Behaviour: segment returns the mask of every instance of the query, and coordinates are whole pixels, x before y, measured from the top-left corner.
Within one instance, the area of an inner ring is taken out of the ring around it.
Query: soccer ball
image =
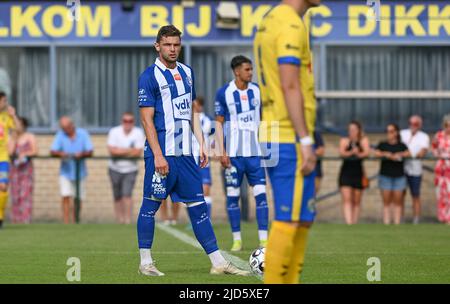
[[[252,271],[253,272],[258,275],[263,275],[265,263],[265,247],[261,247],[256,249],[251,253],[249,260],[250,267]]]

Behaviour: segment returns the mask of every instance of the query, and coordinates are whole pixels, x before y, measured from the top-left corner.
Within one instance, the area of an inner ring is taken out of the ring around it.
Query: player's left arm
[[[307,127],[305,113],[305,102],[300,83],[300,74],[302,55],[308,52],[306,44],[308,37],[305,30],[301,25],[291,23],[288,21],[277,38],[276,45],[277,63],[278,61],[280,83],[287,111],[296,135],[300,138],[302,150],[303,162],[301,171],[305,175],[310,174],[315,169],[316,158],[312,147],[313,141],[310,136],[309,131]]]
[[[309,137],[309,132],[306,123],[304,105],[304,99],[300,85],[300,67],[294,64],[280,64],[279,67],[280,82],[288,114],[296,134],[301,140]],[[313,171],[315,166],[315,156],[312,150],[312,141],[307,144],[302,144],[302,150],[305,161],[303,162],[302,171],[304,175],[307,175]]]
[[[199,144],[200,150],[200,167],[203,168],[207,165],[208,161],[208,158],[206,154],[205,143],[202,129],[201,128],[201,124],[200,119],[198,113],[193,112],[192,110],[191,125],[191,129]]]
[[[208,157],[206,153],[205,142],[201,125],[199,114],[192,111],[191,118],[191,129],[199,144],[200,149],[199,153],[200,157],[200,167],[203,168],[207,166],[208,162]],[[196,94],[194,82],[194,74],[192,70],[191,71],[192,78],[191,91],[191,99],[193,102],[196,98]]]

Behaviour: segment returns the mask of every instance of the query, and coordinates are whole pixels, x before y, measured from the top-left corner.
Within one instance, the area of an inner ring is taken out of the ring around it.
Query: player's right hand
[[[169,172],[169,167],[168,163],[164,157],[165,156],[159,155],[161,156],[155,156],[154,165],[155,163],[155,171],[164,176],[168,174]]]
[[[223,168],[227,168],[231,167],[231,165],[230,158],[226,155],[222,155],[224,156],[220,156],[220,162],[223,167]]]
[[[315,168],[317,159],[313,150],[313,149],[312,145],[302,145],[301,149],[302,157],[302,164],[301,171],[304,176],[306,176],[313,172]]]

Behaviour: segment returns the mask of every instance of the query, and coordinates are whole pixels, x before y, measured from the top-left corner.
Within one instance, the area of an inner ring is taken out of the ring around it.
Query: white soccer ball
[[[265,263],[265,247],[261,247],[256,249],[251,253],[249,260],[250,267],[252,271],[256,274],[261,275],[263,275]]]

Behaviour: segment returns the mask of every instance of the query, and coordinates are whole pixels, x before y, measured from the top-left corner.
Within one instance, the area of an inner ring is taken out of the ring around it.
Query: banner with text
[[[264,16],[278,1],[237,1],[240,17],[240,29],[221,29],[216,27],[217,7],[221,1],[196,1],[194,7],[184,7],[177,1],[136,1],[131,9],[124,10],[121,2],[103,2],[76,0],[62,1],[0,2],[0,42],[30,42],[39,41],[46,42],[57,41],[78,42],[82,41],[97,42],[127,42],[146,41],[153,42],[159,28],[164,25],[172,23],[182,30],[184,41],[251,41],[258,23]],[[450,1],[392,1],[382,0],[378,9],[380,16],[378,21],[373,17],[374,10],[367,5],[365,0],[353,0],[351,1],[322,1],[322,6],[312,9],[313,20],[311,30],[312,37],[317,41],[359,41],[363,40],[417,42],[450,42]]]

